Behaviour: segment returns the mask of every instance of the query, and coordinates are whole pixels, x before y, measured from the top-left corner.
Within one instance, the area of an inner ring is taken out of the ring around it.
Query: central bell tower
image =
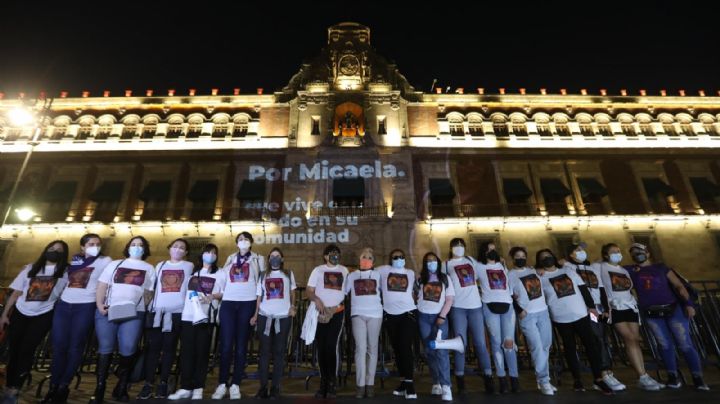
[[[357,91],[362,90],[370,79],[372,72],[369,64],[370,42],[370,28],[357,23],[346,22],[328,28],[328,41],[329,61],[332,71],[332,87],[338,91]]]

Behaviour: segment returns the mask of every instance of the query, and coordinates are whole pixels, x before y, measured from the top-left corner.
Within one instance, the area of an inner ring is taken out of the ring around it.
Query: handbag
[[[509,303],[497,302],[493,302],[489,303],[486,303],[486,304],[488,308],[492,313],[500,315],[508,312],[510,305]]]
[[[125,304],[111,305],[108,309],[108,321],[113,322],[121,322],[132,319],[137,317],[137,305],[132,303],[123,303]],[[112,292],[112,283],[106,293],[105,303],[109,302]],[[114,280],[115,274],[124,261],[123,259],[116,267],[113,272],[111,279]]]
[[[657,305],[652,305],[645,308],[645,312],[648,317],[655,318],[662,318],[669,317],[673,315],[677,306],[676,302],[671,304]]]

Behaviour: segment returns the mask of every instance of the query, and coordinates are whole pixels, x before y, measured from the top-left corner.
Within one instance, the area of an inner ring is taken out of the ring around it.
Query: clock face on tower
[[[344,55],[340,60],[338,64],[340,74],[348,76],[355,75],[358,73],[360,65],[359,60],[353,55]]]

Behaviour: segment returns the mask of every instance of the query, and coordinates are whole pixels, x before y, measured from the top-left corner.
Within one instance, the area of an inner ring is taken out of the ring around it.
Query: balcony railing
[[[429,204],[428,208],[428,212],[431,218],[474,217],[511,216],[534,216],[557,215],[567,216],[568,215],[600,215],[607,214],[605,205],[601,203],[587,203],[583,204],[583,210],[577,209],[571,210],[572,206],[565,203],[547,203],[543,204],[525,203],[509,203],[507,204],[445,204],[435,205]]]
[[[318,208],[310,207],[310,216],[329,216],[333,217],[337,216],[358,217],[372,218],[387,217],[388,213],[388,208],[387,203],[379,206],[348,206],[326,207]]]

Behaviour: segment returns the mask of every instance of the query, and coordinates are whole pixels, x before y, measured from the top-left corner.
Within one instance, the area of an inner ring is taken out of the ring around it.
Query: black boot
[[[315,393],[315,398],[318,399],[322,399],[326,398],[327,392],[327,381],[323,378],[321,378],[320,382],[320,386],[319,390]]]
[[[66,404],[69,396],[69,387],[67,386],[59,386],[57,391],[52,402],[54,404]]]
[[[128,390],[128,381],[130,372],[134,362],[134,356],[119,356],[118,365],[116,372],[118,379],[118,381],[113,391],[112,395],[115,400],[123,402],[127,402],[130,401]]]
[[[499,381],[499,386],[500,394],[507,394],[509,391],[508,382],[506,377],[498,377]]]
[[[104,397],[109,369],[112,361],[112,354],[98,354],[96,370],[96,387],[93,396],[89,399],[89,404],[102,404],[104,401]]]
[[[511,391],[512,393],[516,393],[520,391],[519,379],[516,377],[510,377]]]
[[[484,375],[483,377],[485,388],[486,395],[487,394],[495,394],[494,383],[492,375]]]
[[[459,395],[467,393],[466,392],[465,381],[464,376],[456,376],[457,391]]]
[[[267,385],[262,385],[258,391],[255,396],[255,398],[260,399],[265,399],[269,397]]]
[[[59,386],[54,384],[51,384],[45,396],[40,402],[40,404],[49,404],[53,402]]]
[[[326,394],[326,398],[331,399],[335,399],[337,396],[336,390],[335,383],[334,381],[328,381],[327,386]]]

